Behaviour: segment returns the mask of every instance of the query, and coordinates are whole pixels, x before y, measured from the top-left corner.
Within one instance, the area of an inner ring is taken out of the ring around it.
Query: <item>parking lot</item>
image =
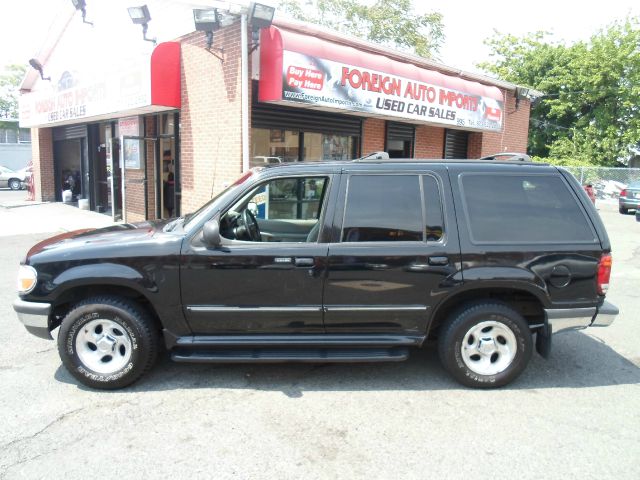
[[[612,240],[614,261],[609,298],[622,312],[611,327],[556,334],[550,360],[535,355],[525,373],[511,385],[500,390],[476,391],[459,386],[441,369],[434,346],[413,352],[409,362],[393,364],[333,365],[185,365],[162,359],[151,373],[130,388],[114,392],[93,391],[80,386],[61,365],[54,343],[28,335],[12,311],[18,263],[31,244],[57,231],[84,222],[96,226],[109,221],[106,217],[83,211],[80,218],[65,205],[39,205],[0,209],[0,338],[0,479],[29,478],[139,477],[144,478],[407,478],[640,478],[640,331],[637,314],[640,310],[640,223],[631,215],[619,215],[616,203],[599,203],[599,209]],[[0,203],[18,202],[24,192],[1,192]]]

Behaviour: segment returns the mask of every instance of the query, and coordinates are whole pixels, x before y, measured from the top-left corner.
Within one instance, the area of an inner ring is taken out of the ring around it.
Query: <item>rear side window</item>
[[[355,175],[349,178],[347,200],[344,218],[344,223],[341,242],[408,241],[423,241],[423,231],[422,202],[420,190],[420,179],[418,175]]]
[[[571,193],[568,186],[559,176],[548,175],[477,174],[471,173],[463,173],[460,178],[466,216],[473,243],[597,243],[597,238],[584,213]]]
[[[440,193],[436,179],[428,175],[422,176],[423,188],[426,228],[426,241],[440,241],[443,237],[444,225]]]

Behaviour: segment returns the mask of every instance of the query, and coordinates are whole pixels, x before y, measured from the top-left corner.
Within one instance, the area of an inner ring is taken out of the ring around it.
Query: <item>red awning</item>
[[[261,31],[259,100],[264,102],[283,100],[283,51],[295,52],[312,57],[328,60],[396,76],[481,97],[490,98],[500,102],[504,100],[502,91],[497,87],[483,84],[419,67],[415,65],[394,60],[381,54],[376,54],[359,50],[355,48],[272,26]]]
[[[181,107],[180,45],[180,42],[164,42],[156,46],[151,56],[151,105],[166,106],[177,108]]]

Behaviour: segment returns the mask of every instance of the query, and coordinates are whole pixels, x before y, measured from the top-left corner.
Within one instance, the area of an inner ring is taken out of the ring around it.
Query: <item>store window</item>
[[[337,135],[331,135],[318,133],[304,132],[304,154],[303,161],[310,161],[335,160],[351,160],[354,156],[354,137]]]
[[[265,165],[299,161],[349,160],[357,157],[358,143],[358,137],[353,136],[301,131],[282,129],[253,128],[252,133],[250,163],[252,167]]]
[[[19,131],[19,143],[31,143],[31,133],[30,129],[25,129],[21,128]]]
[[[253,128],[252,133],[251,158],[250,163],[252,167],[270,164],[274,164],[297,161],[299,157],[299,132],[282,129],[269,129]]]
[[[0,128],[0,143],[18,143],[18,130],[9,128]]]

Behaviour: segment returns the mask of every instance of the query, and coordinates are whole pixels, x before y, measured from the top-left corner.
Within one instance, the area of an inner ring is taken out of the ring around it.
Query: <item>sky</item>
[[[555,39],[571,42],[588,39],[596,31],[629,14],[640,15],[640,2],[636,0],[579,1],[563,0],[537,0],[533,2],[519,2],[498,0],[472,1],[457,0],[436,2],[413,0],[417,11],[436,10],[444,15],[446,39],[440,54],[440,60],[447,65],[476,72],[475,64],[487,60],[489,51],[482,42],[492,35],[494,30],[519,35],[540,30],[552,32]],[[37,53],[44,40],[52,18],[61,11],[70,9],[71,0],[23,0],[19,2],[4,0],[0,21],[0,67],[10,63],[25,63]],[[90,18],[91,2],[106,2],[110,0],[87,0],[88,19]],[[131,0],[131,6],[140,5],[141,0]],[[198,0],[200,4],[208,4],[207,0]],[[107,59],[109,52],[101,52]],[[173,3],[178,0],[166,0]],[[275,3],[268,0],[263,3]]]

